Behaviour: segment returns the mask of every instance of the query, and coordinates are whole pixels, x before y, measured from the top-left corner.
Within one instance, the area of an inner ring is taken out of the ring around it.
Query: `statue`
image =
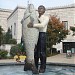
[[[22,24],[22,36],[24,43],[24,45],[26,49],[26,54],[27,58],[25,64],[27,64],[24,66],[24,70],[30,69],[27,67],[26,69],[26,66],[28,64],[30,68],[31,63],[33,66],[34,62],[34,51],[35,47],[37,44],[39,32],[37,28],[29,28],[26,26],[30,23],[28,22],[32,22],[34,25],[34,23],[38,23],[38,18],[37,20],[36,12],[34,8],[33,4],[28,4],[28,6],[24,14],[24,16],[21,22]]]

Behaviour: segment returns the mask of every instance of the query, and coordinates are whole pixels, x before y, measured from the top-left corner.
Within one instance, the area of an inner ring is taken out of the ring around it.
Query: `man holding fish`
[[[33,24],[31,21],[28,25],[28,28],[38,28],[39,32],[39,35],[37,44],[34,51],[34,58],[35,66],[38,72],[38,68],[39,58],[40,58],[41,65],[40,66],[39,73],[44,73],[46,68],[46,34],[47,26],[49,21],[49,17],[44,14],[46,9],[45,8],[43,5],[40,5],[38,8],[38,12],[39,16],[38,17],[38,22],[40,23]],[[35,73],[34,70],[35,72],[34,68],[35,69],[33,66],[32,72]]]

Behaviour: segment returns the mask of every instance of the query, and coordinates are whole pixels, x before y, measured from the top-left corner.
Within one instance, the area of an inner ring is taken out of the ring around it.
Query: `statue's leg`
[[[35,64],[25,62],[24,69],[24,71],[31,70],[33,74],[39,74],[38,70],[35,65]]]
[[[31,70],[31,68],[32,64],[27,62],[25,59],[24,70],[24,71]]]
[[[46,68],[46,33],[40,33],[40,42],[41,46],[40,51],[40,62],[41,60],[40,64],[41,63],[39,72],[42,73],[44,73]]]

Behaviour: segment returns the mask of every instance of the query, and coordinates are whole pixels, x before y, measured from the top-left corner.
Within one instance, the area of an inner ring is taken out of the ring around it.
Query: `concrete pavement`
[[[54,56],[48,57],[47,58],[47,63],[53,63],[58,64],[56,63],[63,64],[74,64],[75,66],[75,54],[71,57],[67,58],[66,55],[67,54],[59,54]],[[3,64],[6,63],[17,63],[15,59],[2,59],[4,60],[0,60],[0,64],[3,63]]]
[[[60,54],[50,57],[47,58],[47,62],[56,63],[64,63],[71,64],[75,64],[75,54],[72,55],[72,57],[66,57],[66,54],[64,53],[62,54]]]

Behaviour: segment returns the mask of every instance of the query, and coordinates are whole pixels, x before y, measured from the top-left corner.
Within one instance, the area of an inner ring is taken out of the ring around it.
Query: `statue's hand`
[[[28,28],[32,28],[33,27],[33,23],[30,22],[27,26]]]
[[[38,22],[39,23],[41,23],[39,19]]]

